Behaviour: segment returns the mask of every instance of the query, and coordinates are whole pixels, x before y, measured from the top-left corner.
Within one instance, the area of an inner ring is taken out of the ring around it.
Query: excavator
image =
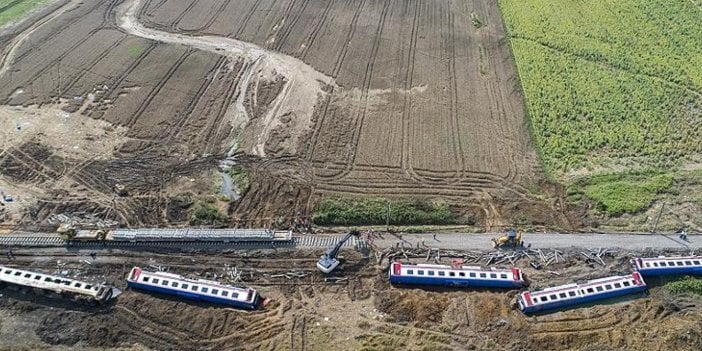
[[[492,238],[494,248],[498,249],[511,249],[515,250],[517,249],[524,248],[524,243],[522,240],[522,230],[514,231],[516,229],[510,228],[507,233],[507,234],[498,238]]]
[[[333,271],[340,263],[337,257],[338,252],[346,241],[347,241],[353,236],[358,236],[360,233],[356,230],[351,230],[338,242],[333,246],[328,248],[323,255],[322,255],[317,263],[317,268],[323,273],[327,274]]]

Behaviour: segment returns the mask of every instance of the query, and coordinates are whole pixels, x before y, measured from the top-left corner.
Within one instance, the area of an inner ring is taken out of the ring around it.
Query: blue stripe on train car
[[[427,285],[453,287],[475,287],[498,288],[519,288],[525,286],[522,281],[497,280],[493,279],[469,279],[433,278],[424,277],[424,278],[413,276],[406,276],[390,275],[390,282],[394,284],[421,285]]]
[[[528,306],[522,309],[523,312],[528,314],[533,313],[576,306],[577,305],[585,304],[591,302],[613,298],[647,291],[647,287],[645,286],[635,286],[630,288],[598,294],[595,294],[588,296],[564,300],[551,302],[543,304]]]
[[[252,303],[242,302],[228,299],[224,299],[212,296],[208,296],[203,294],[192,293],[179,290],[172,289],[154,286],[127,281],[129,287],[164,294],[177,296],[194,301],[207,302],[232,306],[239,308],[252,310],[256,308],[258,300],[258,294]]]
[[[702,275],[702,267],[680,266],[682,267],[653,268],[639,268],[638,270],[644,277],[647,276],[675,275]]]

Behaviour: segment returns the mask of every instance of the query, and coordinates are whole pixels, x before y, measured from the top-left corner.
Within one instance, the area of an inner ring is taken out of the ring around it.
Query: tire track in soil
[[[106,91],[105,96],[108,97],[116,98],[113,94],[122,84],[126,79],[139,64],[155,49],[159,42],[151,41],[149,46],[136,58],[118,78],[114,83],[110,85],[110,88]]]
[[[170,28],[171,32],[177,32],[182,31],[178,26],[178,25],[186,15],[189,12],[197,5],[199,4],[200,0],[192,0],[192,1],[188,7],[171,23]]]
[[[227,61],[226,57],[221,56],[213,66],[213,67],[205,76],[205,80],[191,100],[183,111],[179,113],[178,120],[174,129],[169,127],[169,135],[166,144],[170,144],[173,138],[179,136],[184,128],[188,123],[191,117],[195,107],[199,104],[202,98],[210,88],[224,66],[226,65]]]
[[[309,0],[303,0],[300,10],[295,13],[292,20],[289,25],[285,26],[286,28],[280,40],[276,40],[276,44],[275,50],[281,52],[284,44],[286,43],[290,35],[299,21],[300,18],[305,11],[309,3]]]
[[[75,51],[77,47],[81,46],[82,44],[91,39],[94,34],[98,32],[100,28],[95,28],[87,33],[89,34],[76,42],[59,56],[49,62],[31,77],[26,80],[23,84],[20,84],[20,86],[34,85],[38,78],[51,69],[58,66],[60,68],[60,64],[63,59],[67,56]],[[19,60],[15,62],[19,63]],[[9,102],[9,96],[7,100]]]
[[[377,56],[384,26],[392,0],[385,0],[383,6],[373,40],[371,51],[364,72],[364,79],[362,84],[361,95],[359,100],[363,105],[356,114],[354,120],[354,129],[352,133],[348,159],[346,163],[346,168],[339,173],[330,175],[320,176],[324,181],[333,181],[343,179],[353,170],[357,152],[360,136],[369,105],[368,97],[372,79],[373,70]]]
[[[431,184],[450,184],[460,182],[465,175],[462,147],[460,145],[460,136],[458,136],[458,120],[456,108],[457,94],[457,86],[455,74],[455,57],[454,28],[451,12],[448,13],[449,38],[445,39],[445,31],[441,29],[442,48],[445,49],[443,42],[447,42],[450,47],[450,56],[446,63],[449,73],[449,90],[451,115],[450,120],[452,127],[451,136],[456,162],[461,167],[451,172],[451,176],[432,177],[423,175],[412,166],[412,149],[410,142],[413,129],[412,116],[412,97],[409,93],[413,86],[417,36],[419,32],[419,17],[421,12],[417,4],[413,21],[410,45],[408,70],[406,74],[405,97],[405,105],[403,109],[403,132],[402,137],[403,145],[401,165],[407,175],[423,186]],[[431,20],[431,25],[436,26],[435,22]]]
[[[336,79],[346,58],[348,51],[350,42],[355,33],[359,18],[362,11],[366,4],[367,0],[358,1],[359,6],[357,8],[352,19],[349,31],[348,31],[342,51],[337,58],[332,75],[332,77]]]
[[[38,41],[32,43],[31,47],[20,55],[15,58],[14,62],[19,62],[39,48],[43,46],[43,44],[47,42],[63,32],[65,30],[84,18],[84,16],[76,16],[76,18],[71,21],[67,21],[66,25],[60,27],[47,36],[42,38]],[[108,1],[109,0],[102,0],[98,2],[86,12],[86,15],[91,13]],[[68,11],[68,7],[63,7],[55,12],[59,12],[57,16],[53,16],[52,19]],[[75,6],[83,4],[83,2],[77,0],[73,2],[66,5],[72,4]]]
[[[116,28],[115,22],[113,17],[114,9],[120,1],[121,0],[112,0],[103,14],[103,21],[100,27],[105,28]]]
[[[229,84],[229,87],[225,93],[225,97],[219,106],[218,111],[214,118],[210,127],[202,130],[202,132],[206,132],[205,137],[201,139],[204,141],[211,140],[218,140],[218,135],[220,134],[223,127],[223,120],[229,107],[239,91],[241,90],[240,86],[242,82],[242,76],[253,63],[243,62],[236,76],[234,77],[235,81],[233,84]],[[213,153],[216,146],[212,143],[206,143],[206,149],[207,153]]]
[[[154,98],[160,91],[167,82],[175,73],[186,59],[194,52],[192,49],[188,49],[183,53],[169,69],[167,72],[159,81],[149,93],[146,98],[142,102],[136,112],[133,114],[125,125],[127,127],[131,129],[136,123],[137,121],[149,106]]]
[[[114,49],[127,39],[128,37],[127,35],[123,35],[122,37],[101,53],[95,58],[86,66],[81,66],[80,68],[81,72],[72,79],[66,86],[60,89],[67,94],[86,74],[91,73],[94,67],[101,61]]]
[[[240,38],[241,35],[245,27],[246,28],[247,27],[249,20],[253,17],[253,13],[257,10],[260,5],[261,0],[256,0],[256,1],[245,15],[244,19],[237,30],[231,32],[227,34],[227,38],[228,37]]]
[[[303,62],[306,58],[309,50],[314,43],[319,33],[324,26],[328,18],[328,16],[332,6],[333,0],[327,0],[327,4],[325,8],[321,17],[313,29],[312,33],[307,37],[305,41],[306,45],[301,55]]]
[[[227,1],[222,1],[222,3],[213,14],[209,20],[202,26],[192,30],[188,30],[180,29],[180,31],[187,33],[193,33],[204,32],[208,30],[214,22],[218,19],[220,14],[223,13],[225,8],[229,5],[231,0],[225,0]]]
[[[24,165],[27,169],[44,177],[48,180],[57,178],[60,174],[51,168],[44,165],[25,152],[18,148],[14,147],[11,147],[6,150],[5,155],[12,157],[15,161]]]

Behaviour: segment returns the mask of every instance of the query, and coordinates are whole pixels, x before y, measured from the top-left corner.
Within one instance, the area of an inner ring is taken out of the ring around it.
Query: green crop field
[[[518,69],[535,138],[547,170],[556,178],[566,177],[584,168],[618,169],[622,167],[660,168],[680,165],[684,162],[699,162],[702,148],[702,0],[499,0]]]
[[[6,24],[19,19],[31,10],[39,6],[48,2],[50,0],[0,0],[0,26],[4,26]]]

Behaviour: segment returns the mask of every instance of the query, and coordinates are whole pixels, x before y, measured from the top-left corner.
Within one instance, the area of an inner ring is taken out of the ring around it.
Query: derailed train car
[[[242,309],[254,310],[265,304],[258,292],[254,289],[237,287],[224,284],[214,281],[199,279],[191,279],[176,274],[161,272],[151,272],[143,270],[138,267],[134,267],[130,272],[127,278],[127,283],[129,287],[141,290],[171,295],[194,301],[206,302],[223,305],[231,306]]]
[[[105,303],[113,298],[113,287],[101,284],[94,284],[87,282],[36,272],[29,271],[10,267],[0,266],[0,285],[8,285],[21,288],[37,290],[43,292],[52,292],[62,296],[68,297],[79,300],[101,303]]]
[[[592,280],[580,284],[576,283],[547,288],[542,290],[522,292],[517,299],[518,306],[521,311],[528,314],[567,308],[626,295],[640,293],[644,293],[647,289],[647,285],[639,272],[634,272],[630,274],[619,276],[613,276]]]

